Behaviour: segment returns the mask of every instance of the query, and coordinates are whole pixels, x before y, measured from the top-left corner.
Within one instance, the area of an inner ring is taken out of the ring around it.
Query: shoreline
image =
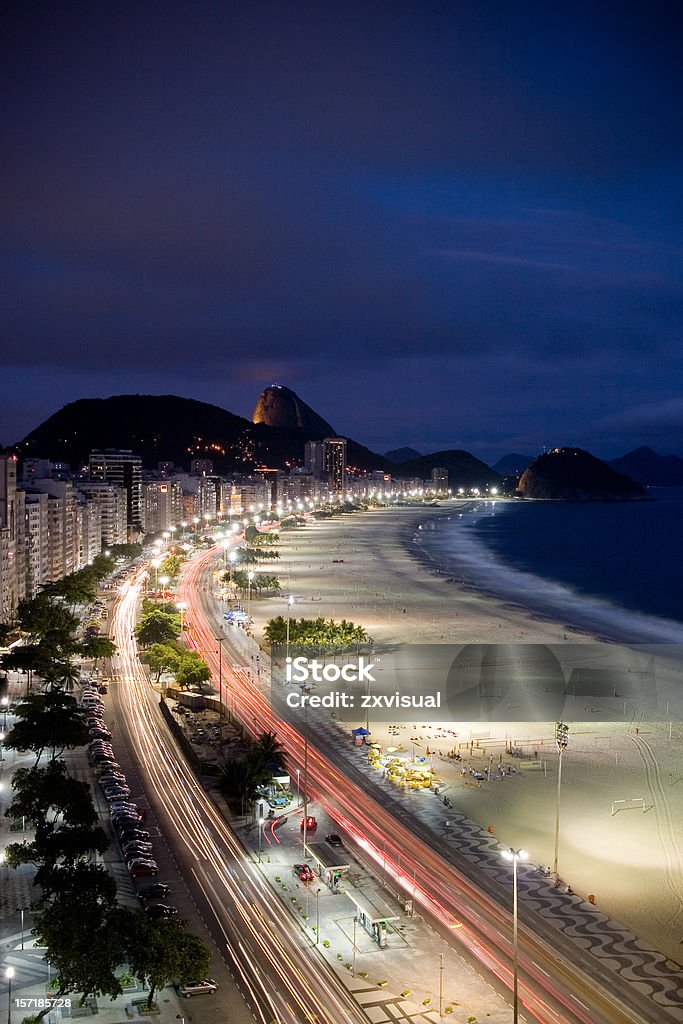
[[[378,643],[457,643],[512,642],[524,637],[525,642],[604,642],[599,635],[486,590],[475,579],[462,578],[437,562],[415,539],[420,528],[438,519],[471,512],[476,504],[468,500],[435,509],[407,507],[366,512],[327,520],[319,520],[299,530],[282,532],[279,541],[281,556],[276,571],[281,581],[281,596],[252,600],[251,611],[259,634],[268,617],[286,613],[287,596],[293,595],[292,615],[300,617],[348,618],[363,626]]]

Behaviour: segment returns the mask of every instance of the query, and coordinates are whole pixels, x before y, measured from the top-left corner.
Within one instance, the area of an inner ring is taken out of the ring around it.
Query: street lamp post
[[[316,890],[316,946],[319,942],[320,934],[320,926],[319,903],[319,896],[322,889],[318,888]]]
[[[290,616],[291,608],[294,602],[294,598],[290,595],[287,600],[287,609],[286,632],[286,659],[290,658],[289,657],[290,637]]]
[[[247,616],[248,620],[247,626],[249,626],[250,618],[251,591],[251,587],[254,576],[253,571],[248,571],[248,589],[247,612]]]
[[[297,781],[297,810],[301,805],[301,801],[300,797],[301,793],[300,780],[300,769],[298,768],[296,769]]]
[[[264,821],[263,817],[260,817],[259,820],[258,848],[258,863],[261,864],[262,838],[262,830]]]
[[[222,644],[225,639],[223,636],[215,637],[215,639],[219,646],[219,651],[217,652],[219,656],[219,700],[221,721],[222,721],[224,712],[223,709],[223,697],[222,674]],[[221,730],[221,743],[223,738]]]
[[[5,730],[7,726],[7,718],[8,706],[9,700],[7,696],[3,696],[0,702],[2,706],[3,716],[3,729]]]
[[[511,848],[502,852],[502,856],[513,864],[513,1024],[518,1024],[518,862],[528,860],[528,853],[522,849],[518,850]]]
[[[183,635],[184,625],[184,619],[185,613],[187,609],[187,604],[184,602],[177,602],[176,607],[180,614],[180,634],[182,639]]]
[[[5,973],[8,986],[8,1005],[7,1024],[11,1024],[11,1002],[12,980],[14,973],[14,968],[10,966],[7,968]]]
[[[159,569],[163,561],[159,558],[154,558],[151,563],[155,571],[155,591],[158,591],[159,579]]]
[[[307,841],[308,815],[308,713],[308,702],[306,702],[305,709],[304,748],[303,777],[304,816],[303,820],[304,826],[302,832],[302,847],[304,854]],[[303,687],[301,691],[306,692]]]
[[[557,722],[555,728],[555,740],[558,752],[558,775],[556,809],[555,834],[553,871],[556,879],[560,877],[558,868],[559,856],[560,805],[563,754],[568,744],[568,740],[569,726],[561,722]]]
[[[444,969],[443,954],[439,954],[440,961],[439,970],[439,1018],[443,1019],[443,973]]]

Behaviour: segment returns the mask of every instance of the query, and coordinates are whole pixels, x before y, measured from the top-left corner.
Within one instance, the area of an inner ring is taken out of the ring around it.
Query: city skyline
[[[681,219],[677,169],[680,162],[678,12],[663,4],[642,10],[528,2],[455,9],[419,5],[299,5],[295,10],[202,3],[190,12],[173,4],[160,20],[150,5],[131,11],[14,12],[8,26],[4,64],[8,141],[3,169],[3,373],[2,444],[15,442],[70,400],[130,393],[176,394],[208,401],[250,418],[259,390],[276,380],[289,386],[346,435],[379,452],[409,444],[424,453],[461,447],[490,462],[510,451],[536,453],[545,445],[576,444],[609,459],[646,442],[663,454],[683,454],[680,341]]]

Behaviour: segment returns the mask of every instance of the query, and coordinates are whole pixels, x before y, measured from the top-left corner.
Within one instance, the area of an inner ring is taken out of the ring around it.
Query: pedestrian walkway
[[[387,948],[381,949],[371,934],[355,919],[355,903],[342,891],[334,894],[320,877],[304,884],[293,870],[293,865],[306,860],[299,825],[303,810],[294,803],[283,815],[287,820],[273,832],[268,826],[261,837],[260,867],[283,906],[319,953],[355,996],[373,1024],[400,1021],[430,1024],[446,1019],[462,1024],[472,1017],[496,1024],[509,1024],[510,1003],[492,988],[490,979],[466,961],[421,917],[413,916],[378,881],[347,847],[338,850],[340,862],[350,863],[342,888],[348,887],[361,896],[361,902],[388,910],[398,919],[387,930]],[[335,827],[316,804],[310,803],[309,810],[317,819],[317,831],[308,837],[310,842],[321,842]],[[258,826],[246,825],[243,838],[257,864],[259,860]],[[440,991],[443,1017],[439,1016]]]

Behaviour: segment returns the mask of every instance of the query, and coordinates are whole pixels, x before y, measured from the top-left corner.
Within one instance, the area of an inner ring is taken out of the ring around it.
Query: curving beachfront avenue
[[[111,635],[117,646],[118,696],[139,761],[140,775],[163,806],[172,829],[166,837],[172,846],[182,846],[193,862],[192,878],[185,878],[189,888],[202,895],[214,918],[211,931],[221,934],[221,952],[235,976],[256,1020],[262,1024],[300,1024],[313,1020],[320,1024],[367,1024],[367,1018],[346,989],[311,948],[306,938],[282,912],[269,886],[203,790],[173,742],[159,714],[157,693],[150,686],[140,663],[133,634],[137,608],[145,578],[145,569],[140,569],[121,589],[113,610]]]
[[[311,794],[352,838],[368,859],[375,861],[424,911],[506,986],[512,988],[512,929],[510,912],[453,866],[431,840],[429,845],[412,832],[415,825],[406,814],[400,821],[369,792],[350,777],[347,764],[328,747],[324,756],[315,747],[314,733],[308,744],[308,775]],[[520,1001],[527,1015],[545,1024],[652,1024],[657,1007],[635,991],[626,991],[617,977],[606,974],[592,958],[576,947],[569,947],[547,934],[541,935],[521,925],[519,936]],[[253,680],[247,669],[230,663],[226,644],[223,648],[222,679],[223,697],[250,732],[267,730],[276,731],[290,758],[289,765],[303,769],[304,741],[294,728],[272,717],[263,682]],[[178,595],[189,605],[192,627],[187,639],[201,651],[218,681],[219,659],[215,641],[216,615],[207,581],[214,560],[222,553],[222,547],[199,553],[187,564]],[[670,1019],[663,1010],[661,1020]]]

